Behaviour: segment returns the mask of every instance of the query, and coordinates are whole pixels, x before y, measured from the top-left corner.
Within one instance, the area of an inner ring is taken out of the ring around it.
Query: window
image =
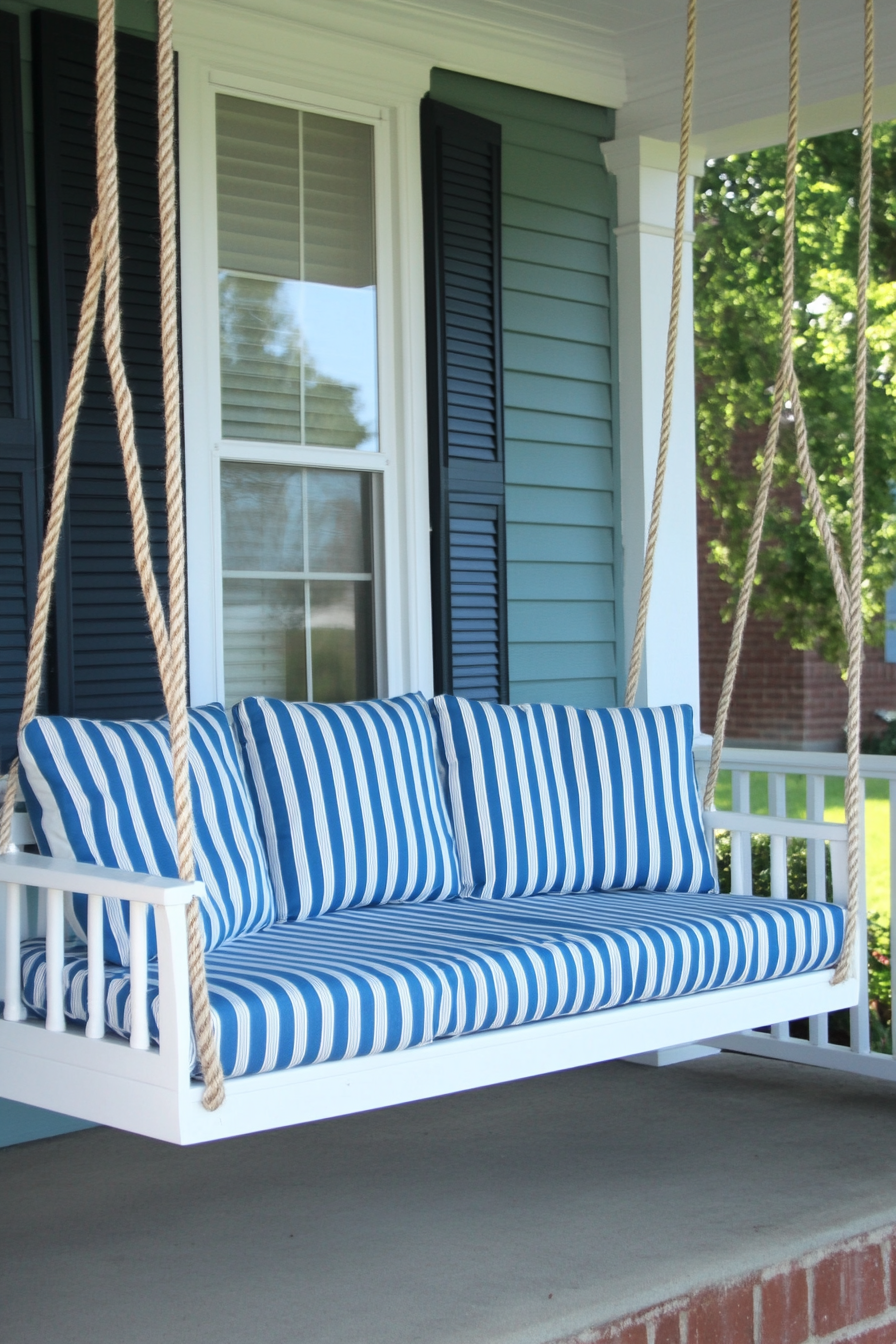
[[[345,450],[378,451],[377,336],[373,191],[373,132],[366,124],[221,94],[217,95],[218,241],[222,435],[230,442],[221,465],[224,675],[227,703],[253,693],[294,700],[340,701],[375,695],[373,528],[374,494],[370,472],[345,469]],[[342,449],[339,468],[304,465],[308,449]],[[259,444],[277,445],[273,462],[257,461]]]

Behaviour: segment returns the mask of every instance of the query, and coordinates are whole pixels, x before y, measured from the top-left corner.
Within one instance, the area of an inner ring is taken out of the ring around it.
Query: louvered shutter
[[[164,709],[154,650],[132,551],[131,526],[110,386],[98,326],[74,448],[68,515],[57,578],[53,648],[48,663],[50,704],[59,713],[118,718],[157,715]],[[96,28],[92,23],[45,11],[33,15],[37,171],[39,195],[39,262],[41,286],[45,453],[48,464],[54,455],[87,266],[89,229],[96,202],[94,133]],[[124,357],[132,390],[155,568],[164,601],[168,597],[160,337],[159,232],[156,165],[157,127],[154,43],[144,39],[118,35],[118,141],[121,190],[122,307]]]
[[[31,357],[31,331],[22,134],[19,34],[19,17],[0,11],[0,772],[5,771],[15,750],[15,739],[22,702],[28,634],[33,603],[40,521],[38,459]]]
[[[435,689],[477,699],[507,701],[507,669],[501,291],[501,126],[426,98],[422,105],[422,127],[426,286],[431,545]]]

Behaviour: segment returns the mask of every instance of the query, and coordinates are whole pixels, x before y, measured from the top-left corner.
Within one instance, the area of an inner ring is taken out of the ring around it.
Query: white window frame
[[[220,464],[223,459],[362,471],[373,473],[374,608],[377,690],[380,695],[432,689],[431,601],[430,597],[422,242],[417,105],[375,105],[323,91],[271,82],[182,53],[179,73],[182,312],[191,702],[224,699],[223,624],[223,572],[221,546]],[[221,432],[215,100],[220,92],[370,124],[373,128],[377,308],[379,452],[225,440]]]

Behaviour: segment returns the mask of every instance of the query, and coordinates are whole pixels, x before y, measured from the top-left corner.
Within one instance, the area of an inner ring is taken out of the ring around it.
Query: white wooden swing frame
[[[399,1051],[226,1080],[226,1104],[211,1112],[202,1106],[203,1084],[190,1078],[191,1015],[185,908],[202,885],[22,854],[0,856],[0,873],[7,884],[5,1020],[0,1021],[0,1091],[9,1098],[178,1144],[190,1144],[393,1105],[582,1066],[855,1006],[858,996],[858,964],[847,981],[833,985],[830,969],[669,999],[655,1000],[456,1037]],[[104,896],[130,901],[132,1017],[130,1041],[105,1032],[102,903]],[[719,811],[706,814],[708,830],[802,838],[830,843],[835,902],[846,904],[846,826]],[[63,1009],[64,891],[89,891],[88,968],[88,1024],[83,1028],[66,1021]],[[39,887],[47,915],[47,1020],[26,1017],[20,990],[24,889]],[[147,907],[154,909],[157,930],[160,1045],[150,1047],[146,1009],[146,944],[133,930],[145,928]]]
[[[667,999],[653,1000],[446,1039],[411,1049],[228,1079],[225,1104],[209,1107],[208,1085],[190,1077],[196,976],[191,972],[187,912],[201,893],[203,884],[106,869],[20,852],[32,839],[25,814],[13,816],[13,850],[0,856],[0,890],[5,891],[5,975],[3,1019],[0,1023],[0,1093],[7,1098],[179,1144],[190,1144],[398,1104],[672,1047],[853,1007],[858,1003],[860,942],[854,929],[864,927],[864,892],[853,871],[857,840],[847,825],[717,811],[708,807],[703,816],[712,853],[716,832],[804,839],[830,845],[834,901],[848,909],[851,933],[835,978],[829,969]],[[109,897],[130,903],[130,1033],[128,1041],[106,1030],[103,901]],[[83,1027],[68,1021],[64,1012],[65,896],[68,891],[88,892],[88,1021]],[[29,889],[37,891],[46,937],[46,1018],[29,1017],[22,1001],[21,956]],[[693,77],[695,0],[690,3],[675,255],[681,251]],[[147,998],[147,911],[153,907],[158,941],[159,1046],[150,1044]],[[637,683],[652,565],[652,546],[648,546],[641,611],[626,699],[631,703]],[[673,296],[662,438],[667,441],[678,310]],[[791,0],[791,101],[794,105],[794,18],[800,0]],[[657,524],[662,491],[662,466],[653,505]],[[864,131],[870,146],[870,103]],[[866,61],[866,105],[869,86],[870,55]],[[791,128],[795,155],[795,114]]]

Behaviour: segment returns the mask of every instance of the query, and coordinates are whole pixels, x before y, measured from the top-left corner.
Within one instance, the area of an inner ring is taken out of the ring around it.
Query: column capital
[[[665,141],[643,136],[631,136],[603,143],[601,147],[609,171],[615,175],[623,170],[638,167],[665,170],[673,173],[677,172],[679,156],[679,142]],[[707,155],[704,146],[692,143],[689,154],[688,171],[690,176],[697,177],[702,175]]]

